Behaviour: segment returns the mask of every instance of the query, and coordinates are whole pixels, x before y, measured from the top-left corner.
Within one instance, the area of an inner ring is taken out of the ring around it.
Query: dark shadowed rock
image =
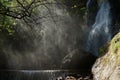
[[[77,49],[73,51],[67,55],[66,55],[62,61],[62,65],[61,65],[63,69],[90,69],[94,63],[96,59],[97,58],[88,52],[86,52],[80,49]]]

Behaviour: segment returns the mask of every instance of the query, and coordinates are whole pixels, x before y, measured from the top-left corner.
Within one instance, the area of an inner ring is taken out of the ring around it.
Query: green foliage
[[[12,18],[0,15],[0,50],[1,48],[7,41],[14,33],[14,30],[15,22]]]
[[[86,8],[86,4],[87,0],[62,0],[63,3],[68,7],[68,11],[73,14],[78,16],[79,17],[83,16],[85,14]]]
[[[3,34],[12,35],[14,32],[13,26],[17,25],[16,24],[15,18],[14,20],[13,18],[1,15],[0,16],[0,34]]]
[[[17,7],[18,5],[21,5],[19,3],[21,3],[23,6],[26,6],[31,3],[33,0],[2,0],[0,1],[1,4],[8,7]],[[18,2],[20,2],[18,3]]]
[[[1,0],[0,3],[0,14],[8,16],[15,18],[22,19],[25,17],[30,17],[31,15],[31,14],[36,7],[40,5],[39,4],[43,2],[44,1],[46,0]]]
[[[14,33],[15,29],[14,31],[14,27],[16,24],[16,20],[10,17],[6,16],[0,15],[0,49],[1,49],[1,48],[7,41]],[[0,51],[1,51],[1,50],[0,50]]]
[[[0,34],[4,34],[11,35],[14,33],[14,27],[16,24],[16,19],[21,19],[27,16],[28,17],[30,17],[31,13],[37,11],[33,8],[35,7],[37,3],[44,1],[46,0],[0,0]],[[37,1],[39,2],[34,2]]]

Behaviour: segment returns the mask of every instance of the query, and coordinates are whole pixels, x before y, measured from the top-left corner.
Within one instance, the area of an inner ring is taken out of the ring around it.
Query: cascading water
[[[98,56],[99,53],[98,52],[99,48],[109,40],[111,39],[111,22],[110,9],[110,5],[108,0],[104,0],[103,2],[100,2],[98,6],[99,6],[99,9],[96,17],[95,22],[92,26],[91,30],[88,37],[87,44],[87,51],[88,51],[95,55],[96,56]],[[88,0],[89,4],[91,2]]]

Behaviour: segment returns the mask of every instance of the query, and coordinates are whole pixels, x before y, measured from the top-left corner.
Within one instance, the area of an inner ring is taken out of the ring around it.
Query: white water
[[[99,9],[96,17],[95,22],[92,26],[92,28],[89,34],[87,42],[87,51],[91,52],[92,53],[96,56],[98,56],[99,53],[98,52],[99,48],[109,40],[111,39],[111,32],[110,31],[111,27],[111,23],[110,10],[110,5],[108,1],[109,0],[106,0],[101,3],[99,3]],[[89,4],[90,2],[89,1],[91,0],[88,0]]]

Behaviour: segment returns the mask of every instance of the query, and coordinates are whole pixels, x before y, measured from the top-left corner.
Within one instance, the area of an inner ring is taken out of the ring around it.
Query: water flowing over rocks
[[[110,43],[110,45],[107,53],[103,56],[97,59],[97,60],[92,69],[92,71],[94,75],[94,80],[120,80],[120,33],[118,33],[112,40]]]

